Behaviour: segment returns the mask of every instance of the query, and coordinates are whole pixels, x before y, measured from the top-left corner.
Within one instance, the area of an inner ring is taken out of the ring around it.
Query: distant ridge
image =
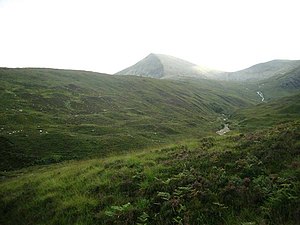
[[[191,77],[206,78],[215,74],[222,73],[219,71],[199,66],[188,61],[171,56],[167,55],[151,53],[146,57],[132,66],[129,67],[121,71],[116,73],[116,75],[132,75],[164,79],[168,78]]]
[[[234,81],[257,81],[267,79],[277,75],[283,75],[291,72],[296,69],[300,67],[300,60],[274,60],[266,62],[257,64],[245,69],[238,71],[234,72],[230,72],[219,74],[212,78],[223,80]]]
[[[116,73],[116,75],[131,75],[163,79],[167,79],[188,78],[188,77],[209,79],[245,82],[252,81],[260,81],[274,77],[292,73],[294,77],[298,78],[300,74],[294,72],[299,71],[300,65],[300,60],[274,60],[257,64],[245,69],[233,72],[228,72],[220,71],[200,66],[182,59],[167,55],[151,53],[146,57],[135,64],[123,70]]]

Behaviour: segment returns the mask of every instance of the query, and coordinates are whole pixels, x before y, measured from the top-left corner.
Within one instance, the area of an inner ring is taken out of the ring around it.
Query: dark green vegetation
[[[160,80],[127,76],[114,76],[88,72],[46,69],[9,69],[1,68],[0,73],[0,153],[1,157],[0,170],[9,170],[37,164],[47,164],[65,160],[92,157],[102,157],[108,153],[132,150],[155,146],[161,146],[188,138],[199,138],[205,133],[214,132],[221,125],[217,118],[222,113],[230,113],[236,108],[246,106],[259,99],[256,94],[243,89],[236,85],[222,84],[207,80],[178,82],[180,81]]]
[[[208,224],[227,225],[281,224],[285,225],[300,224],[300,117],[299,70],[295,70],[256,82],[232,83],[198,79],[160,80],[130,76],[114,76],[88,72],[46,69],[0,69],[0,153],[1,157],[0,208],[0,224],[142,224]],[[221,128],[223,123],[228,123],[231,131],[224,136],[215,135],[215,131]],[[255,91],[261,91],[266,98],[263,103]],[[223,121],[226,116],[229,120]]]
[[[299,223],[300,203],[300,123],[296,122],[277,126],[271,129],[262,130],[258,132],[221,137],[208,137],[201,139],[191,147],[181,146],[153,151],[149,151],[123,156],[107,158],[103,160],[92,160],[48,166],[33,170],[23,171],[25,174],[0,183],[0,213],[3,224],[137,224],[295,224]]]
[[[258,90],[262,90],[263,93],[265,93],[267,101],[269,99],[281,97],[299,93],[300,85],[300,64],[299,66],[285,73],[278,74],[270,78],[261,81],[257,83],[258,89]]]
[[[237,129],[241,131],[245,131],[261,129],[267,128],[274,125],[296,121],[300,119],[300,94],[296,94],[298,95],[293,95],[289,97],[280,98],[266,103],[261,103],[255,106],[239,110],[234,113],[231,117],[232,123],[231,128]]]

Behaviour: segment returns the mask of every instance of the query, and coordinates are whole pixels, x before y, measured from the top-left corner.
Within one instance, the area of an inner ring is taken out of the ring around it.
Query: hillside
[[[265,95],[266,99],[276,98],[286,96],[293,94],[299,93],[300,87],[300,66],[299,66],[294,69],[285,73],[275,75],[267,79],[258,82],[258,86],[261,91],[266,94]]]
[[[115,76],[84,71],[45,69],[16,69],[0,68],[0,179],[0,224],[10,225],[19,224],[62,224],[140,224],[164,225],[169,224],[196,224],[219,225],[262,224],[289,225],[298,224],[300,208],[300,151],[300,98],[298,82],[298,69],[257,82],[233,82],[194,78],[188,78],[176,80],[156,79],[134,76]],[[230,132],[220,136],[215,133],[225,124],[230,126]],[[266,96],[266,101],[262,102],[256,91],[258,86]]]
[[[200,79],[202,83],[204,79],[227,81],[232,84],[235,83],[235,87],[239,85],[244,88],[249,92],[261,94],[256,97],[267,101],[297,93],[300,87],[300,60],[275,60],[254,65],[246,69],[234,72],[225,72],[217,71],[201,67],[181,59],[170,56],[158,54],[151,54],[134,65],[117,73],[117,75],[132,75],[141,76],[164,79],[179,79],[185,81],[191,79],[193,83],[196,79]]]
[[[168,79],[168,78],[191,77],[195,77],[206,78],[210,74],[216,74],[221,72],[207,68],[201,67],[187,61],[171,56],[160,54],[154,54],[152,53],[145,58],[138,62],[136,64],[116,73],[116,75],[134,75],[147,77]]]
[[[276,75],[282,75],[290,72],[300,67],[300,60],[273,60],[271,61],[254,65],[248,68],[238,71],[219,74],[213,77],[214,78],[223,80],[236,81],[258,81],[270,78]]]
[[[276,74],[266,79],[254,81],[247,81],[243,82],[239,81],[227,81],[231,83],[233,82],[239,84],[250,92],[257,93],[257,96],[261,98],[264,102],[269,102],[273,100],[283,98],[281,97],[291,96],[299,93],[300,89],[300,66],[281,74]]]
[[[66,160],[94,157],[102,157],[108,154],[164,145],[175,143],[187,138],[197,138],[206,133],[214,133],[221,124],[218,118],[223,113],[228,114],[237,108],[249,105],[260,99],[254,94],[236,85],[205,80],[199,81],[184,82],[152,79],[132,76],[116,76],[80,71],[45,69],[11,69],[1,68],[0,73],[0,138],[1,170],[11,170],[37,164],[45,164],[54,163]]]
[[[232,122],[231,127],[237,130],[244,131],[254,131],[258,129],[265,129],[272,126],[295,121],[300,120],[300,95],[298,91],[298,94],[287,97],[277,99],[266,103],[262,103],[258,105],[242,109],[237,110],[231,117]]]
[[[231,135],[223,137],[217,136],[203,138],[189,146],[180,146],[113,157],[103,159],[73,162],[26,170],[11,174],[12,178],[4,180],[0,183],[0,223],[8,225],[50,224],[118,224],[122,225],[131,224],[151,224],[155,225],[178,224],[206,224],[210,225],[223,224],[237,225],[244,224],[272,224],[285,225],[298,224],[299,220],[300,202],[300,168],[299,151],[300,123],[293,122],[251,133]]]

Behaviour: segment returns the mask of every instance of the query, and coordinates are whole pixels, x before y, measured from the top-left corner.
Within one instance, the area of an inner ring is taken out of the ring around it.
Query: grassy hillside
[[[300,219],[300,115],[299,94],[253,105],[260,100],[256,93],[244,84],[192,79],[176,81],[161,80],[129,76],[115,76],[79,71],[43,69],[0,69],[1,88],[0,121],[1,178],[0,187],[0,224],[87,224],[227,224],[283,224],[288,225],[297,224]],[[218,136],[214,133],[224,122],[221,114],[231,115],[228,122],[232,131],[223,136]]]
[[[101,160],[92,160],[66,163],[24,170],[9,174],[14,177],[2,181],[0,185],[0,223],[8,225],[13,224],[115,224],[215,224],[295,224],[299,223],[300,189],[300,122],[278,125],[271,129],[267,129],[252,133],[221,137],[217,136],[200,139],[191,146],[180,146],[158,150],[106,158]]]
[[[257,93],[258,91],[262,93],[264,98],[264,101],[268,102],[273,100],[287,96],[294,95],[299,93],[300,87],[300,61],[298,60],[290,61],[292,60],[274,60],[269,62],[255,65],[247,69],[227,74],[219,75],[219,77],[211,77],[217,79],[223,79],[227,80],[231,83],[239,84],[240,86],[245,88],[250,93]]]
[[[267,103],[262,103],[258,105],[251,107],[238,110],[231,116],[231,128],[237,129],[243,131],[255,130],[260,129],[267,128],[271,126],[294,121],[300,121],[300,94],[282,98],[271,101]]]
[[[82,71],[76,71],[45,69],[12,69],[0,68],[0,75],[0,170],[9,170],[37,164],[47,164],[66,160],[93,157],[102,157],[113,152],[121,152],[155,146],[162,146],[188,138],[197,138],[206,133],[214,133],[221,125],[217,118],[223,113],[227,114],[239,107],[246,106],[258,98],[253,92],[249,94],[247,90],[231,84],[205,80],[180,81],[168,81],[129,76],[114,76]]]
[[[300,66],[298,66],[298,67],[286,73],[281,73],[283,74],[276,75],[268,79],[262,81],[258,83],[259,89],[265,94],[266,100],[272,99],[289,95],[299,93],[300,87]]]

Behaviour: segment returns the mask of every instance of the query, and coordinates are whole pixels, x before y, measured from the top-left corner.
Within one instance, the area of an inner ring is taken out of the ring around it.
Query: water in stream
[[[230,131],[228,124],[224,124],[224,128],[216,132],[216,133],[220,135],[224,135],[226,133]]]

